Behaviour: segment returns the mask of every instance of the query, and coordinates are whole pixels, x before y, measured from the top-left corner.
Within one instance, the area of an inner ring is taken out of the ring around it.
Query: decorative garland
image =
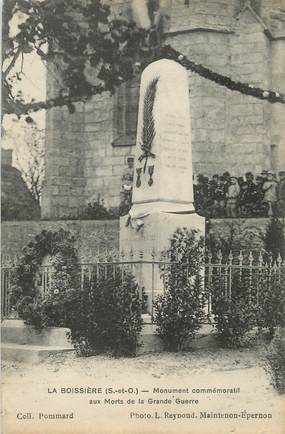
[[[182,53],[176,50],[169,45],[164,45],[159,52],[151,60],[145,63],[136,62],[137,73],[143,65],[144,67],[156,60],[167,58],[176,61],[186,68],[206,79],[225,87],[233,91],[237,91],[243,94],[273,103],[278,103],[285,104],[285,94],[256,87],[252,85],[234,80],[229,77],[213,71],[207,68],[202,65],[190,60]],[[95,86],[89,86],[85,93],[76,96],[60,95],[47,101],[24,103],[18,101],[7,108],[5,114],[15,114],[20,117],[21,114],[35,112],[44,109],[48,109],[54,107],[58,107],[67,106],[72,114],[75,110],[74,103],[88,100],[94,95],[101,94],[108,89],[102,84]],[[126,81],[120,77],[120,84]]]
[[[197,63],[190,60],[180,52],[174,49],[169,45],[162,47],[162,54],[160,58],[167,58],[171,60],[174,60],[179,63],[188,70],[190,70],[204,78],[216,83],[229,89],[233,91],[237,91],[243,94],[257,98],[262,100],[266,100],[271,103],[278,103],[285,104],[285,95],[281,93],[262,89],[249,84],[232,80],[230,77],[214,72],[208,68],[207,68],[202,65]]]
[[[15,306],[22,300],[27,297],[31,299],[37,296],[36,277],[45,256],[50,255],[52,258],[52,265],[55,273],[59,278],[58,280],[71,280],[75,272],[78,261],[77,252],[74,245],[75,239],[70,232],[62,229],[55,232],[43,230],[41,233],[35,236],[34,241],[29,242],[27,246],[23,249],[20,260],[12,277],[12,286],[11,303]],[[57,284],[55,278],[53,292],[57,295],[62,288],[54,288]]]

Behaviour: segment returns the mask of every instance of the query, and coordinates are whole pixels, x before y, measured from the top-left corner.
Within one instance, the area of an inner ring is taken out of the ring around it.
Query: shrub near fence
[[[100,353],[109,353],[115,356],[130,356],[135,355],[143,322],[142,317],[145,304],[145,298],[143,290],[137,285],[128,265],[123,263],[105,261],[91,264],[73,264],[72,280],[66,270],[66,263],[61,267],[55,267],[51,265],[40,266],[41,279],[38,279],[41,284],[35,291],[34,297],[22,295],[18,301],[14,300],[14,308],[27,325],[31,325],[38,329],[49,327],[65,327],[70,329],[69,338],[76,348],[78,355],[87,356]],[[4,304],[3,312],[5,317],[15,317],[9,289],[9,283],[14,284],[13,273],[18,270],[15,262],[9,266],[6,261],[6,266],[2,268],[2,276],[6,283],[6,290],[3,294]]]
[[[115,356],[130,356],[135,355],[138,344],[138,337],[142,329],[142,314],[144,306],[144,299],[143,294],[141,294],[133,277],[129,272],[121,273],[119,269],[95,267],[96,272],[92,274],[91,279],[84,280],[83,287],[79,290],[75,290],[67,291],[62,297],[62,308],[66,311],[65,322],[65,326],[69,328],[70,332],[69,336],[79,355],[87,356],[100,353],[109,353]]]
[[[214,325],[226,345],[240,344],[244,334],[254,326],[268,329],[272,335],[275,329],[284,322],[284,299],[285,263],[279,254],[275,262],[264,252],[260,253],[256,252],[246,254],[242,252],[235,257],[231,254],[225,258],[220,254],[208,254],[203,265],[206,299],[204,312],[207,314],[202,321],[206,321]],[[150,259],[146,260],[142,253],[138,256],[133,252],[126,253],[120,258],[114,257],[113,254],[104,254],[104,258],[98,256],[93,258],[93,262],[78,263],[78,272],[81,290],[85,282],[91,281],[94,272],[100,272],[100,276],[119,273],[122,277],[128,273],[133,273],[136,268],[145,266],[149,267],[150,276],[163,271],[161,282],[163,286],[162,294],[165,290],[165,278],[173,266],[185,273],[187,269],[187,262],[174,261],[164,256],[158,261],[154,253]],[[15,258],[2,257],[2,302],[1,307],[2,317],[7,318],[14,316],[10,302],[10,287],[12,272],[18,267]],[[42,266],[39,271],[40,293],[45,296],[50,293],[52,287],[53,271],[52,266]],[[155,287],[146,288],[154,303]],[[151,286],[154,286],[155,279],[150,278]]]
[[[204,254],[204,238],[200,236],[199,231],[184,229],[177,229],[170,239],[170,247],[167,252],[170,262],[168,267],[162,266],[161,269],[164,279],[164,293],[159,296],[153,301],[154,309],[154,321],[157,326],[157,332],[163,341],[166,347],[170,351],[178,351],[183,349],[189,340],[193,339],[200,328],[205,316],[204,309],[206,297],[204,286],[202,280],[202,270]]]
[[[285,264],[279,253],[275,262],[270,255],[255,252],[245,255],[241,252],[236,258],[231,254],[225,259],[220,252],[213,259],[213,255],[209,253],[206,265],[205,284],[209,295],[208,302],[208,312],[221,339],[222,345],[233,347],[241,345],[247,333],[255,327],[267,329],[272,337],[276,328],[283,324],[285,311],[285,292],[284,288]]]
[[[276,390],[281,394],[285,394],[285,331],[283,327],[277,330],[277,331],[270,345],[269,345],[267,353],[268,369],[272,379],[272,383]]]

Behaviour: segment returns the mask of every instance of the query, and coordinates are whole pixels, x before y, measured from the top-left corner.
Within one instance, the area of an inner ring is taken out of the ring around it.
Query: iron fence
[[[246,253],[240,252],[235,256],[231,253],[225,258],[220,252],[215,255],[209,253],[206,258],[205,269],[205,286],[208,296],[207,305],[208,315],[212,315],[215,297],[222,297],[223,301],[229,304],[234,303],[239,295],[242,294],[254,309],[258,307],[262,304],[262,298],[274,289],[279,290],[284,290],[285,284],[285,262],[279,253],[275,260],[265,252],[250,252]],[[241,287],[246,286],[246,291]]]
[[[12,267],[3,267],[2,265],[1,270],[1,314],[2,318],[6,318],[10,316],[11,312],[10,303],[10,290],[11,276],[13,269]]]
[[[235,284],[236,278],[246,275],[248,286],[248,296],[258,305],[260,301],[260,289],[266,281],[268,285],[278,282],[284,285],[285,279],[285,262],[279,254],[275,260],[264,252],[239,252],[239,254],[223,256],[220,251],[216,254],[207,253],[202,267],[201,278],[203,282],[207,300],[205,304],[205,312],[208,322],[212,322],[214,289],[219,291],[225,301],[231,301],[234,291],[240,290]],[[153,302],[158,294],[165,293],[167,276],[177,267],[183,271],[186,279],[190,279],[189,263],[181,261],[178,256],[174,261],[165,255],[159,256],[154,252],[146,259],[142,251],[136,257],[131,250],[127,256],[123,251],[119,256],[105,254],[95,256],[87,261],[79,261],[78,270],[79,287],[83,289],[85,284],[92,281],[94,277],[101,278],[118,275],[119,272],[123,279],[127,272],[134,275],[140,289],[144,286],[144,291],[147,296],[147,312],[153,320]],[[18,265],[18,258],[6,256],[1,256],[1,310],[2,318],[8,318],[16,315],[10,303],[12,276]],[[39,294],[43,297],[52,292],[54,269],[51,264],[45,264],[40,267],[35,279]]]

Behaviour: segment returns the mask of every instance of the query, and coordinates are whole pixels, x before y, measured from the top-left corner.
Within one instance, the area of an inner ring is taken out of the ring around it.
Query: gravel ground
[[[244,434],[285,434],[285,398],[276,393],[270,383],[270,377],[264,368],[265,364],[265,347],[261,345],[251,349],[234,350],[214,349],[201,349],[190,352],[145,354],[134,358],[125,358],[115,359],[104,356],[81,358],[70,352],[50,357],[45,361],[33,366],[22,363],[3,362],[3,394],[6,412],[6,426],[4,434],[29,433],[78,434],[93,433],[140,434],[174,433],[178,431],[189,434],[227,434],[231,433]],[[188,392],[155,393],[155,388],[187,388]],[[90,393],[66,393],[67,388],[77,387],[88,388],[95,389]],[[73,419],[50,419],[49,414],[73,414]],[[33,419],[19,419],[19,414],[30,414]],[[213,392],[213,388],[228,389],[228,392],[220,393]],[[179,401],[188,399],[199,401],[182,403]],[[152,402],[155,400],[169,400],[170,402]],[[239,388],[238,392],[229,392],[233,388]],[[262,418],[249,415],[262,414]],[[205,411],[211,417],[204,417]],[[202,389],[212,389],[204,393]],[[102,388],[102,394],[96,389]],[[144,400],[143,405],[138,399]]]

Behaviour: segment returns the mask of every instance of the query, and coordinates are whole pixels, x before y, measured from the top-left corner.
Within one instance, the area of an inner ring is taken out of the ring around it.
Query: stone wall
[[[38,234],[43,230],[49,230],[56,231],[61,228],[71,231],[74,235],[77,241],[77,246],[79,254],[87,259],[97,254],[98,251],[111,250],[118,252],[119,248],[119,220],[105,221],[97,221],[93,220],[83,221],[70,221],[59,221],[55,222],[47,221],[2,222],[2,239],[1,244],[2,254],[17,255],[21,253],[22,248]],[[233,230],[234,236],[234,250],[258,250],[263,247],[263,241],[267,226],[269,222],[268,218],[254,218],[250,219],[212,219],[206,228],[209,235],[209,231],[217,237],[228,238]]]
[[[192,0],[187,3],[183,0],[171,0],[170,25],[170,31],[172,32],[176,31],[179,32],[187,31],[190,29],[199,29],[220,30],[228,30],[236,10],[240,9],[242,1],[238,0],[216,0],[212,1],[206,0]]]
[[[281,12],[276,15],[276,11],[281,9],[281,0],[252,2],[253,7],[242,8],[246,2],[242,0],[191,0],[188,6],[184,0],[160,0],[170,14],[167,42],[193,60],[238,80],[266,88],[273,88],[285,92],[285,23]],[[133,153],[133,147],[127,137],[117,143],[116,118],[122,111],[127,113],[127,100],[119,103],[117,97],[106,94],[94,97],[85,104],[78,104],[74,114],[69,114],[67,109],[54,109],[47,113],[47,134],[46,185],[43,193],[42,212],[43,218],[77,217],[88,202],[104,198],[105,206],[118,206],[120,201],[121,179],[127,165],[127,157]],[[281,170],[285,165],[285,140],[284,107],[279,104],[274,105],[230,91],[196,75],[189,73],[192,134],[192,141],[194,173],[204,173],[210,176],[227,170],[236,175],[241,175],[246,171],[257,173],[264,169]],[[128,1],[112,0],[113,7],[129,19],[131,15]],[[54,75],[48,75],[48,88],[54,90]],[[137,103],[131,100],[131,107]]]
[[[193,156],[194,172],[211,175],[229,170],[236,175],[240,175],[247,171],[258,173],[264,168],[271,168],[270,153],[270,108],[267,103],[226,89],[196,75],[189,73],[190,90],[191,118],[193,138]],[[265,88],[271,88],[271,59],[270,42],[264,32],[264,25],[252,9],[246,9],[232,20],[231,14],[235,11],[233,3],[216,2],[214,6],[219,10],[221,15],[217,13],[213,18],[210,13],[211,7],[202,2],[193,3],[194,11],[200,11],[202,15],[194,15],[187,35],[176,30],[179,26],[180,16],[176,16],[177,24],[172,24],[169,39],[170,44],[193,60],[206,66],[215,71],[230,76],[234,79]],[[192,15],[183,17],[183,25],[186,26]],[[202,26],[202,18],[204,30],[196,27]]]
[[[121,186],[121,180],[123,173],[127,166],[126,158],[131,154],[132,146],[125,146],[115,147],[111,144],[116,137],[114,129],[114,98],[107,94],[101,96],[97,96],[85,104],[85,129],[84,133],[85,141],[85,175],[86,183],[85,194],[91,202],[100,198],[104,199],[105,205],[115,207],[119,205],[119,194]]]
[[[217,239],[221,238],[226,240],[233,239],[232,248],[233,252],[236,254],[240,251],[248,252],[249,251],[259,251],[264,248],[264,239],[267,226],[270,220],[267,218],[252,218],[244,219],[211,219],[207,229],[208,235],[213,234]]]
[[[76,106],[76,114],[70,114],[67,108],[54,108],[46,112],[46,167],[45,180],[42,197],[42,218],[67,218],[69,217],[78,218],[81,208],[85,206],[86,200],[85,185],[86,187],[85,168],[85,151],[86,145],[85,128],[85,122],[84,118],[85,110],[84,104],[78,103]]]
[[[2,222],[2,233],[1,248],[2,254],[13,255],[17,255],[21,253],[22,248],[43,230],[59,231],[60,227],[73,233],[76,239],[76,245],[79,255],[84,258],[89,258],[96,255],[98,251],[113,250],[118,252],[119,246],[119,223],[117,220],[103,221],[72,221],[33,221],[11,222]]]

